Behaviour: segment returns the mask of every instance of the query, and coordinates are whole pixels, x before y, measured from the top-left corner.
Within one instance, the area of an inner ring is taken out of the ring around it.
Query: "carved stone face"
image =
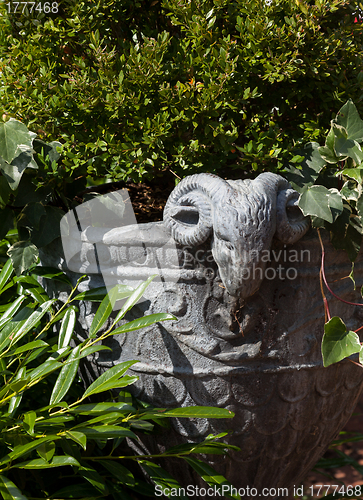
[[[230,204],[215,208],[212,244],[212,252],[214,259],[218,265],[220,276],[226,288],[230,295],[243,299],[251,295],[258,289],[263,278],[264,266],[260,261],[261,250],[269,246],[272,240],[274,222],[270,220],[268,226],[254,212],[258,206],[247,205],[244,199],[244,203],[240,203],[237,209]]]

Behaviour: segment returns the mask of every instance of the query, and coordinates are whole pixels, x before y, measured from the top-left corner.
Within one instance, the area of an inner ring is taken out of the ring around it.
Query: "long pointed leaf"
[[[10,399],[8,411],[9,413],[13,413],[17,409],[20,404],[23,394],[23,393],[17,396],[14,396]],[[24,379],[26,374],[26,367],[21,367],[14,380],[14,382],[20,379]]]
[[[6,455],[0,458],[0,466],[21,457],[22,456],[37,448],[41,444],[48,441],[54,441],[60,439],[60,436],[54,435],[48,435],[48,436],[34,440],[24,445],[19,445],[14,447],[13,451]]]
[[[121,320],[124,316],[138,301],[140,299],[151,282],[157,275],[155,274],[147,279],[145,282],[140,284],[135,290],[125,303],[117,315],[115,319],[114,324],[118,324],[116,323]]]
[[[4,265],[1,271],[0,276],[0,292],[4,287],[8,280],[14,270],[11,259],[8,259],[6,263]]]
[[[157,313],[155,314],[151,314],[131,321],[112,331],[112,335],[136,330],[147,327],[160,321],[171,320],[177,320],[177,318],[171,314],[167,313]]]
[[[59,334],[58,343],[58,348],[60,348],[68,346],[70,342],[74,329],[76,322],[76,312],[74,306],[70,306],[67,310],[63,318]]]
[[[233,492],[231,483],[225,478],[217,472],[210,466],[204,462],[193,457],[182,457],[202,478],[205,482],[211,486],[218,486],[223,495],[229,498],[232,498],[236,500],[241,500],[240,495],[236,494],[230,494]]]
[[[7,322],[11,320],[19,309],[22,303],[26,297],[25,295],[20,295],[11,305],[5,312],[1,317],[0,322],[0,328],[2,328]]]
[[[12,337],[10,346],[17,342],[33,328],[47,312],[55,301],[55,298],[44,303],[35,311],[31,315],[25,322],[20,329],[15,332]]]
[[[21,492],[13,482],[11,481],[6,477],[2,475],[0,475],[0,492],[2,496],[3,500],[28,500]]]
[[[127,370],[138,361],[134,361],[129,361],[121,363],[110,368],[95,380],[86,390],[84,394],[84,398],[92,394],[95,394],[103,391],[102,386],[103,386],[112,381],[115,381],[121,377]]]
[[[50,400],[50,404],[54,404],[60,402],[67,393],[71,386],[77,373],[78,368],[79,364],[79,358],[74,360],[73,359],[78,357],[80,352],[81,346],[77,346],[72,352],[67,361],[67,363],[62,368],[59,374],[53,389]]]

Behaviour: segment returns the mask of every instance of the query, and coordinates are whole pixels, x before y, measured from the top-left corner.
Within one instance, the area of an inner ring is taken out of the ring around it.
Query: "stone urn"
[[[171,431],[153,436],[141,436],[135,452],[150,453],[187,441],[200,441],[208,435],[231,430],[225,441],[240,447],[240,452],[205,456],[204,460],[226,477],[243,497],[285,498],[294,494],[305,476],[350,417],[363,387],[363,370],[348,359],[324,369],[320,347],[324,326],[324,313],[319,277],[321,250],[318,238],[297,206],[298,195],[283,177],[265,172],[254,180],[226,181],[210,174],[193,175],[182,180],[171,194],[165,207],[163,221],[152,223],[111,228],[86,226],[78,221],[63,240],[64,256],[50,248],[42,254],[43,264],[61,267],[74,281],[85,272],[89,277],[81,286],[90,288],[106,283],[123,283],[134,287],[159,269],[159,276],[146,290],[143,298],[130,312],[124,322],[146,314],[165,312],[173,313],[179,320],[164,322],[108,340],[111,351],[102,351],[88,365],[89,378],[118,362],[134,359],[140,361],[130,369],[140,378],[130,389],[135,396],[158,407],[205,405],[227,408],[236,413],[232,420],[173,419]],[[352,282],[345,278],[351,270],[345,253],[334,250],[326,237],[324,241],[326,253],[325,273],[336,294],[345,300],[356,300]],[[211,492],[201,478],[183,463],[169,459],[161,465],[198,499],[222,498]],[[332,316],[341,316],[350,329],[357,329],[363,319],[363,310],[331,298],[329,303]],[[81,303],[79,335],[86,335],[95,311],[94,303]],[[358,257],[355,267],[356,281],[363,282],[362,263]]]

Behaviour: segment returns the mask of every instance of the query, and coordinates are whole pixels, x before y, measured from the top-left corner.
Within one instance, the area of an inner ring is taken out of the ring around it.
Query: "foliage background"
[[[0,32],[1,87],[0,104],[3,111],[21,120],[44,140],[60,140],[64,145],[65,158],[61,165],[67,175],[81,177],[142,180],[160,178],[172,172],[181,177],[201,170],[231,177],[241,177],[245,171],[281,170],[295,145],[323,137],[331,119],[344,102],[351,98],[362,113],[363,39],[361,24],[353,22],[357,1],[325,0],[306,1],[274,0],[269,6],[263,0],[144,0],[72,1],[59,1],[59,11],[47,14],[38,12],[8,13],[6,4],[1,5]]]

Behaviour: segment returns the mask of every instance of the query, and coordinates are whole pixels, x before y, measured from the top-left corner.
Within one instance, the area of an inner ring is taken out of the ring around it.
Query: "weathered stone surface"
[[[141,437],[140,450],[151,452],[189,440],[199,440],[211,433],[217,434],[227,428],[233,431],[226,441],[241,447],[241,453],[230,452],[228,456],[212,456],[205,458],[237,488],[285,488],[297,486],[350,416],[363,386],[363,370],[348,361],[323,369],[320,348],[324,323],[324,313],[319,282],[320,246],[313,230],[300,239],[307,228],[306,222],[293,205],[296,195],[279,176],[268,174],[257,182],[227,182],[213,177],[208,189],[206,174],[202,174],[202,188],[196,188],[198,179],[194,176],[180,183],[169,199],[166,210],[165,222],[138,225],[145,244],[145,262],[150,262],[158,246],[162,246],[163,279],[151,284],[145,293],[143,301],[137,304],[124,321],[155,312],[170,312],[179,320],[162,323],[109,340],[113,352],[103,351],[92,360],[91,367],[96,373],[118,362],[137,358],[139,362],[131,369],[140,379],[130,388],[135,395],[160,407],[207,405],[225,407],[236,413],[235,418],[227,421],[174,419],[172,431],[152,438]],[[348,301],[355,296],[350,280],[339,280],[351,272],[345,253],[335,251],[326,240],[326,277],[338,295]],[[149,265],[131,265],[129,258],[127,267],[117,266],[117,281],[133,286],[148,278]],[[350,328],[357,329],[362,315],[361,310],[330,298],[331,314],[342,317]],[[139,246],[132,238],[109,237],[106,230],[101,236],[110,246],[110,255],[133,255]],[[163,465],[171,471],[182,485],[206,485],[190,469],[169,459]],[[68,270],[65,261],[51,249],[42,256],[45,265],[57,265],[67,271],[75,282],[79,275]],[[95,304],[81,304],[81,335],[85,335],[94,315]],[[89,263],[89,279],[82,287],[101,286],[102,276]],[[358,260],[354,268],[358,283],[363,281],[362,262]],[[175,220],[181,221],[189,234],[183,241],[183,228],[175,229]],[[168,258],[169,244],[171,254],[177,251],[179,268]],[[198,224],[202,224],[202,242],[193,231]],[[202,206],[207,207],[205,217],[195,213]],[[291,210],[281,215],[287,203],[291,203]],[[82,261],[82,272],[87,272],[86,260]]]

